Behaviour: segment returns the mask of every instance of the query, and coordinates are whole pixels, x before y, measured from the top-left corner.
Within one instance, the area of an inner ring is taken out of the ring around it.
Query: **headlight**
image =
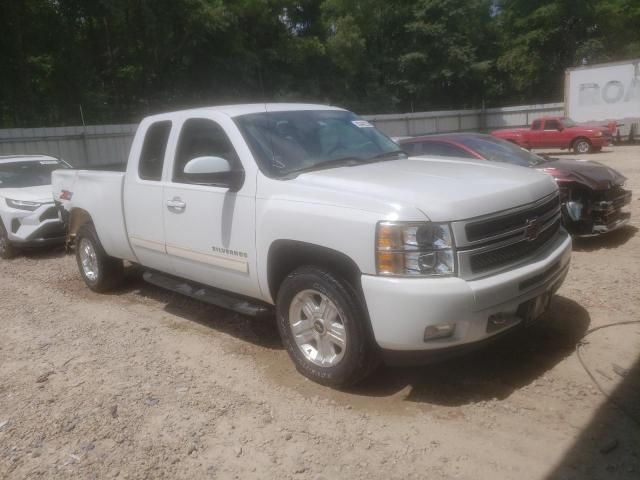
[[[445,224],[426,222],[379,222],[377,226],[376,243],[376,252],[377,274],[388,276],[450,276],[455,274],[456,270],[454,246],[450,226]]]
[[[9,207],[22,210],[33,211],[40,207],[43,203],[35,202],[18,200],[8,199],[7,197],[6,202]]]

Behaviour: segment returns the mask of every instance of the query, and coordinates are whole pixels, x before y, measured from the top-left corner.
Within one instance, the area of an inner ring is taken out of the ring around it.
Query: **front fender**
[[[282,240],[302,242],[336,251],[350,258],[363,274],[376,274],[375,255],[375,239],[377,222],[386,219],[378,213],[327,205],[275,199],[267,200],[258,200],[256,222],[257,229],[256,240],[259,284],[265,299],[270,299],[268,272],[268,253],[273,243]]]

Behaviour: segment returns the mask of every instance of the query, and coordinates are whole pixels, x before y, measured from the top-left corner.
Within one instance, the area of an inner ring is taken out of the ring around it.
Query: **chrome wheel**
[[[576,149],[578,153],[583,154],[589,153],[590,149],[590,144],[586,141],[583,140],[576,143]]]
[[[89,281],[94,282],[97,280],[99,272],[98,259],[92,242],[86,238],[82,238],[78,247],[79,249],[79,255],[83,272],[85,276]]]
[[[307,360],[321,367],[334,367],[343,359],[347,343],[347,336],[343,321],[335,304],[325,295],[315,290],[303,290],[294,297],[291,303],[289,311],[289,321],[294,340],[297,346]]]

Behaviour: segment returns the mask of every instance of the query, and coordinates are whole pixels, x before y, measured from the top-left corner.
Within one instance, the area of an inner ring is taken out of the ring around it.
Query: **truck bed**
[[[124,217],[123,200],[123,193],[125,173],[121,172],[90,170],[78,170],[69,169],[54,171],[52,175],[52,186],[54,199],[59,202],[66,211],[71,214],[69,228],[73,228],[74,215],[78,214],[78,209],[91,213],[91,217],[99,238],[106,253],[114,257],[132,261],[136,260],[129,243]]]

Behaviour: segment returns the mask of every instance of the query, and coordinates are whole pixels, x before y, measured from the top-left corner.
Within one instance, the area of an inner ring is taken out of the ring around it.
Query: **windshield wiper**
[[[381,153],[369,158],[368,161],[378,160],[390,158],[399,156],[401,154],[406,156],[406,152],[400,149],[396,150]]]
[[[319,162],[313,165],[292,171],[287,176],[287,177],[318,170],[346,166],[350,167],[374,162],[393,157],[396,157],[401,154],[405,154],[404,150],[396,150],[388,152],[384,152],[368,158],[364,158],[352,156],[338,158]]]
[[[345,157],[323,161],[310,166],[299,169],[289,172],[290,175],[295,175],[308,172],[330,168],[344,166],[352,166],[359,165],[367,161],[364,159],[351,156],[349,157]]]

